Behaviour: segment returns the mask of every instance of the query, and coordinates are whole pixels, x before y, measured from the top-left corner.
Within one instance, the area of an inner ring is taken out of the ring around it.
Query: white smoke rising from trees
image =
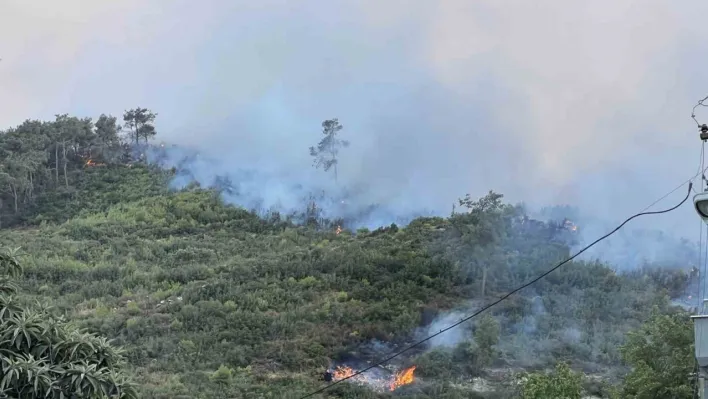
[[[340,180],[356,190],[359,203],[384,203],[395,215],[427,208],[447,215],[452,201],[468,192],[477,197],[493,188],[513,202],[523,200],[532,206],[569,202],[596,218],[615,221],[647,205],[693,173],[697,164],[698,142],[689,109],[706,94],[708,73],[701,67],[707,48],[708,27],[701,18],[708,5],[698,0],[682,2],[624,0],[592,2],[423,0],[414,3],[398,1],[243,1],[211,0],[204,4],[185,1],[39,1],[3,0],[0,23],[0,124],[10,126],[28,118],[46,118],[65,112],[95,116],[140,105],[158,112],[158,137],[171,142],[196,146],[234,174],[246,168],[270,177],[243,182],[250,195],[289,206],[298,202],[301,192],[290,187],[320,187],[322,176],[312,169],[307,149],[319,140],[321,120],[338,117],[352,146],[341,153]],[[637,227],[654,227],[694,238],[697,222],[688,206],[673,214],[636,221]],[[646,245],[631,244],[625,251],[646,253]],[[656,208],[674,201],[671,196]]]

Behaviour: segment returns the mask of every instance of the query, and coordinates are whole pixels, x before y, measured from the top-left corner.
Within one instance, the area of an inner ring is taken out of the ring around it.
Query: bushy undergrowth
[[[23,284],[28,295],[48,298],[81,326],[115,340],[124,347],[143,398],[217,398],[237,397],[296,398],[324,384],[316,379],[333,358],[374,339],[391,343],[406,342],[438,316],[457,308],[465,309],[501,294],[541,272],[569,254],[562,235],[551,226],[523,223],[523,210],[496,202],[493,194],[469,206],[469,212],[449,218],[419,218],[406,227],[342,233],[277,221],[266,221],[245,210],[222,204],[216,192],[197,189],[171,193],[167,187],[169,173],[137,165],[87,169],[78,175],[73,191],[51,191],[39,197],[23,228],[0,230],[1,245],[23,247],[25,272]],[[418,373],[424,381],[409,397],[430,398],[470,398],[471,390],[456,382],[498,367],[547,368],[566,360],[585,370],[623,370],[619,348],[627,333],[648,319],[652,307],[669,312],[668,296],[657,280],[642,274],[618,275],[602,264],[573,262],[496,308],[492,313],[498,325],[497,339],[486,347],[480,344],[478,323],[466,328],[459,343],[420,354]],[[340,384],[329,392],[331,397],[362,398],[389,397],[349,384]],[[681,272],[666,272],[679,282],[688,278]]]

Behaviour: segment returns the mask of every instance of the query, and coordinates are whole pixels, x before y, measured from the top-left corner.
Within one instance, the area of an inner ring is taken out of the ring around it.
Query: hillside
[[[35,219],[43,221],[39,226],[0,230],[0,242],[9,247],[22,246],[26,290],[33,295],[48,297],[82,326],[115,340],[122,345],[140,383],[143,397],[221,397],[220,386],[208,377],[223,365],[233,369],[233,381],[224,389],[235,397],[294,397],[320,385],[315,381],[330,362],[344,359],[376,340],[391,346],[410,340],[439,313],[500,294],[560,260],[568,251],[560,241],[550,240],[543,224],[531,230],[515,223],[514,207],[494,226],[497,243],[484,245],[469,241],[486,237],[483,231],[468,231],[475,223],[468,214],[449,219],[418,219],[408,226],[354,234],[264,221],[249,212],[221,204],[216,193],[197,189],[168,193],[163,172],[139,166],[87,169],[71,198],[40,202]],[[473,361],[476,351],[463,336],[458,347],[416,354],[405,361],[418,366],[416,374],[429,384],[419,387],[418,397],[463,397],[470,387],[452,382],[484,374],[487,369],[552,367],[558,360],[570,360],[585,371],[621,370],[619,347],[626,333],[648,318],[652,305],[668,311],[667,293],[646,275],[617,275],[600,264],[573,263],[536,285],[534,291],[506,303],[494,312],[502,330],[496,355],[480,365]],[[333,397],[380,397],[347,383],[332,388]],[[489,265],[484,297],[480,281],[485,263]]]
[[[84,137],[67,156],[51,158],[59,150],[48,140],[31,151],[17,129],[1,135],[0,148],[17,159],[7,181],[24,190],[3,192],[2,203],[14,205],[0,209],[0,247],[21,247],[24,276],[21,284],[26,298],[47,299],[80,327],[112,339],[123,349],[142,398],[297,398],[324,385],[322,374],[329,367],[356,368],[458,320],[461,316],[536,276],[569,255],[573,231],[528,218],[522,208],[503,203],[499,194],[461,201],[463,211],[448,218],[420,218],[403,227],[393,225],[374,230],[338,231],[329,222],[313,219],[300,226],[277,217],[262,218],[247,210],[222,203],[218,191],[193,186],[175,192],[167,187],[173,173],[103,151],[106,147]],[[684,337],[692,335],[686,314],[671,305],[670,297],[682,295],[691,277],[681,270],[652,269],[618,274],[601,263],[572,262],[520,294],[499,305],[490,314],[443,335],[373,371],[362,384],[344,382],[327,391],[327,398],[383,398],[403,395],[414,398],[518,398],[517,381],[524,373],[553,368],[561,361],[590,376],[582,381],[585,393],[608,397],[611,384],[631,398],[641,389],[631,383],[656,368],[631,351],[650,344],[630,337],[633,330],[659,331],[670,322],[679,336],[650,354],[670,353],[677,365],[658,389],[686,389],[690,381],[673,381],[676,375],[687,376],[694,366]],[[415,366],[413,382],[389,392],[388,385],[394,372]],[[32,172],[22,166],[27,153],[36,157]]]

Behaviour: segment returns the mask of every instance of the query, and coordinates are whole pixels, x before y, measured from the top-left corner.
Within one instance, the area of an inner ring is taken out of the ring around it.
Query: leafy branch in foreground
[[[16,295],[17,287],[12,284],[11,278],[17,278],[23,271],[16,255],[17,250],[0,252],[0,266],[4,278],[1,283],[0,306],[0,396],[19,398],[66,398],[77,397],[97,399],[102,398],[137,398],[137,393],[132,383],[118,371],[122,361],[121,351],[111,346],[110,342],[104,338],[78,330],[59,317],[53,315],[46,309],[41,310],[22,306]]]
[[[636,331],[629,333],[626,341],[621,349],[624,360],[632,367],[632,371],[626,376],[622,394],[623,398],[669,397],[680,399],[688,399],[693,398],[693,385],[688,377],[694,370],[695,365],[692,322],[687,312],[679,312],[671,314],[661,314],[658,308],[653,308],[652,317]]]
[[[572,371],[566,363],[558,363],[552,373],[545,373],[541,372],[529,374],[523,383],[521,395],[522,399],[580,399],[582,395],[582,376]]]

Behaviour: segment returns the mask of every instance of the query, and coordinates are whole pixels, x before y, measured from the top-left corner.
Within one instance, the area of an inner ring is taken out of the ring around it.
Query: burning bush
[[[369,370],[364,373],[356,375],[357,371],[352,367],[344,365],[340,365],[335,368],[333,372],[333,377],[334,381],[339,381],[345,379],[360,384],[366,385],[376,391],[393,391],[402,386],[414,383],[415,379],[414,373],[417,366],[412,366],[391,374],[386,373],[384,369],[376,368]]]

